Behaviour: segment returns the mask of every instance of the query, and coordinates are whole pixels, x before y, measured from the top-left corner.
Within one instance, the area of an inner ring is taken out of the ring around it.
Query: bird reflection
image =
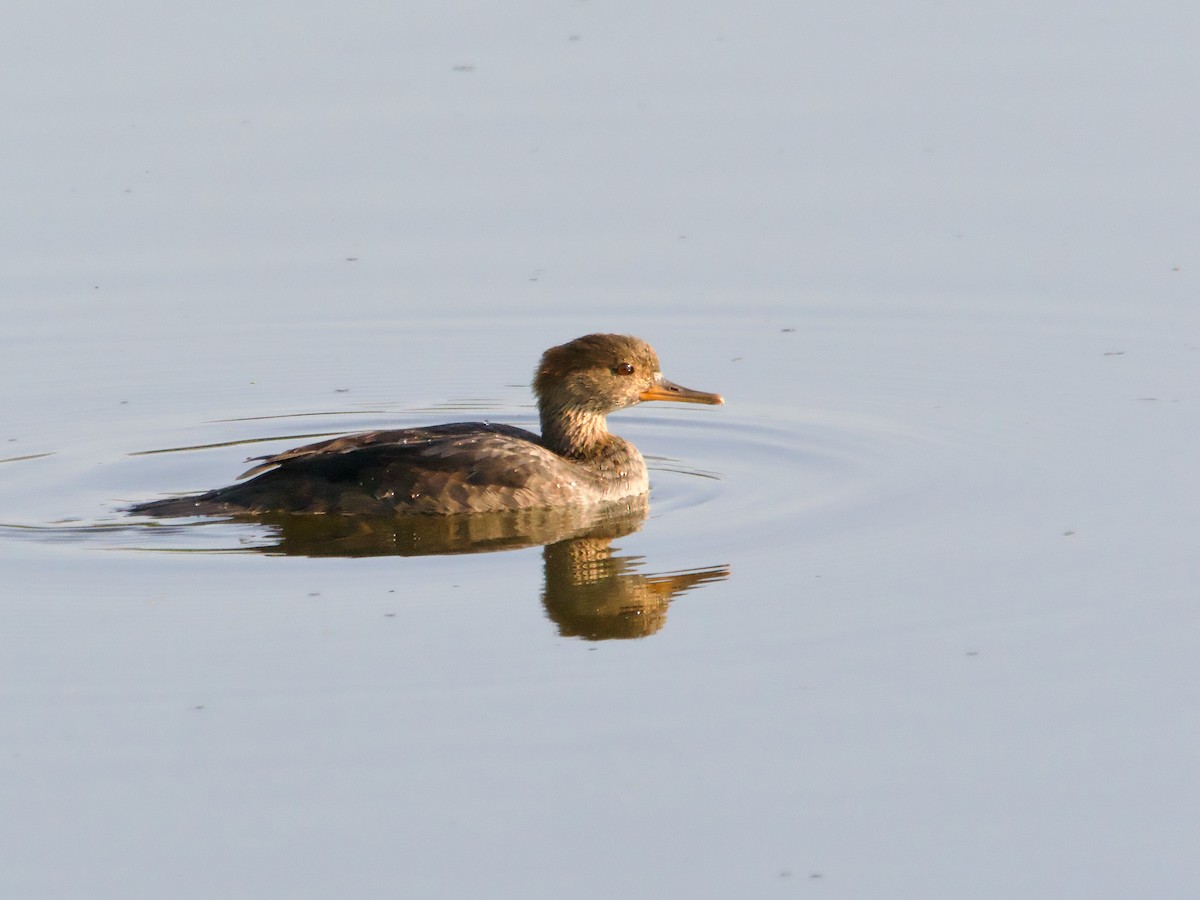
[[[264,540],[249,550],[266,554],[316,557],[418,556],[474,553],[543,546],[544,582],[541,602],[562,636],[594,640],[646,637],[662,629],[670,602],[687,591],[729,577],[729,566],[718,565],[658,574],[643,572],[645,557],[621,555],[611,542],[640,529],[649,511],[645,495],[605,507],[510,511],[477,515],[382,517],[268,514],[235,519],[265,526]]]

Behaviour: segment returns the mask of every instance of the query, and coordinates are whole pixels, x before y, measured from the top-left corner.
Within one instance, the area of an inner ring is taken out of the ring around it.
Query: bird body
[[[720,404],[722,397],[680,387],[663,378],[653,348],[636,337],[603,334],[586,336],[546,351],[533,379],[542,427],[541,435],[510,425],[476,422],[368,432],[329,439],[265,457],[242,477],[248,481],[203,493],[138,504],[130,512],[163,517],[224,514],[298,513],[378,516],[396,514],[452,515],[605,503],[643,495],[650,489],[646,464],[635,446],[607,430],[606,417],[610,412],[648,400]]]

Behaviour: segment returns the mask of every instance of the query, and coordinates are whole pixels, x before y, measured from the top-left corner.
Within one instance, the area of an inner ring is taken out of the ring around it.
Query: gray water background
[[[1,34],[5,214],[0,220],[0,611],[0,896],[26,898],[452,896],[1194,897],[1200,887],[1196,613],[1199,127],[1198,11],[1176,4],[597,4],[129,4],[17,5]],[[543,348],[596,329],[638,334],[656,345],[669,378],[727,396],[722,409],[641,407],[611,419],[652,461],[651,517],[615,551],[644,575],[726,566],[729,574],[679,596],[640,640],[565,638],[545,606],[542,550],[445,557],[311,558],[263,554],[271,535],[246,524],[150,530],[120,512],[126,503],[228,483],[248,456],[287,448],[315,434],[476,418],[531,424],[528,378]]]

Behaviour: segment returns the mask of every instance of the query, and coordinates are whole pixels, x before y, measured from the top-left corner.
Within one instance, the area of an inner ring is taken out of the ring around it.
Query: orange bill
[[[673,383],[660,376],[658,382],[640,393],[639,397],[640,401],[665,401],[695,403],[714,405],[724,404],[723,398],[720,394],[702,392],[686,388]]]

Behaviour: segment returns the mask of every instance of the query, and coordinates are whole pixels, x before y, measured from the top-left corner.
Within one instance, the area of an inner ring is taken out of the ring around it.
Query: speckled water
[[[730,10],[658,4],[338,9],[318,4],[182,7],[14,8],[0,37],[9,154],[0,248],[0,796],[0,896],[33,898],[514,896],[1187,897],[1198,891],[1195,550],[1200,522],[1195,134],[1195,14],[1159,8],[748,5]],[[410,555],[412,535],[338,535],[331,549],[240,522],[149,524],[121,512],[129,502],[229,483],[252,457],[334,432],[480,418],[531,425],[530,374],[544,348],[601,329],[651,340],[669,378],[726,396],[723,408],[641,406],[610,418],[651,462],[650,513],[625,533],[480,554]]]

